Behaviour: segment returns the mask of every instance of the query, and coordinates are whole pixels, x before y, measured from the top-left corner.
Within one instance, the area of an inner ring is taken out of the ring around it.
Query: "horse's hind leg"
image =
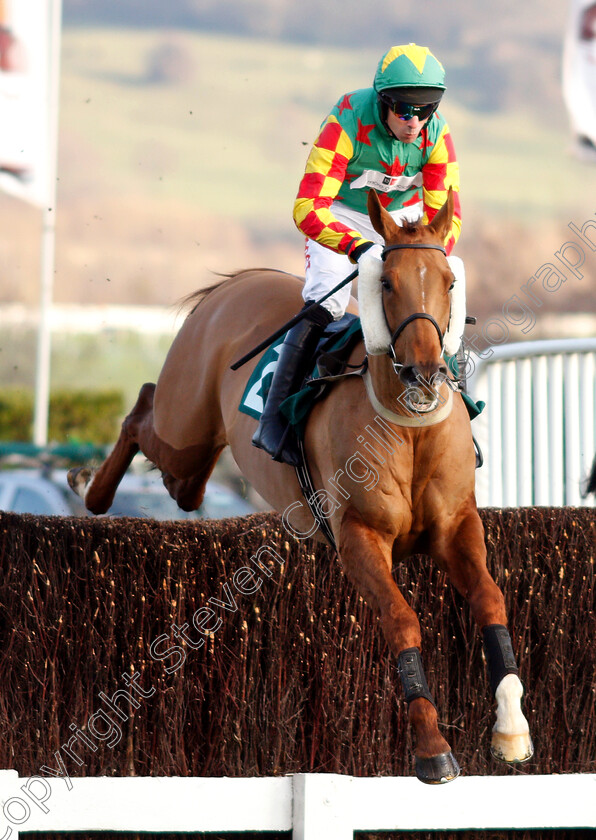
[[[408,706],[408,720],[412,724],[416,738],[415,753],[416,774],[421,781],[431,784],[438,784],[454,780],[459,774],[459,767],[448,743],[439,732],[436,707],[427,685],[420,654],[421,637],[418,619],[401,594],[391,574],[391,545],[383,543],[379,534],[366,524],[357,511],[349,508],[341,522],[339,552],[344,570],[379,617],[384,635],[393,654],[397,657],[398,667]]]
[[[84,499],[86,508],[95,514],[105,513],[111,506],[118,486],[134,457],[140,451],[139,436],[142,430],[152,426],[152,413],[155,384],[147,383],[142,386],[135,406],[123,422],[119,438],[113,450],[98,470],[94,472],[88,468],[71,469],[68,474],[68,482],[72,489]],[[149,454],[143,446],[144,453],[151,459]]]
[[[163,483],[174,500],[182,510],[190,512],[198,509],[203,501],[207,481],[225,445],[224,443],[211,452],[195,475],[186,479],[177,479],[169,473],[162,473]]]
[[[528,723],[521,709],[522,686],[508,630],[504,599],[501,591],[486,568],[486,553],[482,523],[475,508],[469,511],[453,533],[440,535],[435,541],[430,552],[447,572],[452,582],[469,603],[476,622],[482,632],[492,691],[497,702],[497,719],[492,733],[491,752],[499,760],[513,764],[527,761],[534,754]]]

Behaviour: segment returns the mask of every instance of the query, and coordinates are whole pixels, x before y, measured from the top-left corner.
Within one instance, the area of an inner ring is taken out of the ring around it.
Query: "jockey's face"
[[[396,138],[402,142],[407,143],[411,143],[416,140],[420,132],[427,122],[428,118],[421,121],[416,115],[408,120],[404,120],[397,116],[390,110],[388,110],[387,117],[387,123],[390,129]]]

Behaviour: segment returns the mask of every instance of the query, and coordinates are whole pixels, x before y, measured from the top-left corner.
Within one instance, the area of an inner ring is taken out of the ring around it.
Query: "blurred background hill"
[[[381,0],[368,6],[349,0],[171,0],[64,0],[55,302],[169,306],[194,289],[213,282],[213,274],[260,264],[302,273],[302,239],[292,224],[291,209],[308,151],[323,119],[342,92],[370,85],[378,59],[390,45],[411,40],[430,46],[446,65],[448,90],[442,110],[451,126],[461,167],[464,226],[457,252],[467,262],[470,311],[482,321],[500,312],[504,303],[569,237],[568,222],[580,225],[594,214],[596,169],[573,159],[569,151],[569,128],[561,92],[561,62],[567,7],[553,0],[484,4]],[[38,303],[39,211],[0,194],[0,303]],[[587,279],[568,282],[540,306],[536,328],[527,338],[577,330],[551,319],[593,310],[593,291]],[[2,376],[18,377],[13,362],[1,362]],[[53,381],[74,375],[53,366]]]

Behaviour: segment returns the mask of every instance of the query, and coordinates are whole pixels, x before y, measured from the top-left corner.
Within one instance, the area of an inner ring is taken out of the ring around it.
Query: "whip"
[[[340,289],[356,278],[358,274],[358,268],[317,301],[315,301],[309,306],[303,309],[295,316],[282,326],[275,332],[250,351],[240,359],[231,365],[231,369],[235,371],[268,347],[278,338],[307,316],[310,311],[327,299]]]

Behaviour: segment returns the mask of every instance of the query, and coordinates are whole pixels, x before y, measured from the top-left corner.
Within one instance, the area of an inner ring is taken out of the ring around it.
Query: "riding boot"
[[[291,446],[292,438],[287,440],[288,422],[281,414],[279,409],[284,400],[299,387],[308,369],[320,338],[325,328],[333,319],[330,313],[319,305],[303,319],[290,329],[283,343],[259,425],[252,439],[253,445],[268,452],[274,459],[295,466],[299,466],[299,458],[295,448]]]

